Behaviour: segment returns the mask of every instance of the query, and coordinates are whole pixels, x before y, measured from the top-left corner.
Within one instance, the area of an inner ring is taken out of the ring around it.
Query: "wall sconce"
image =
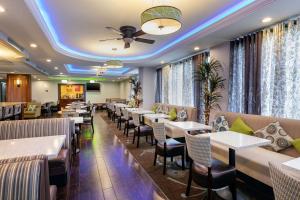
[[[17,79],[16,82],[17,87],[20,87],[21,85],[21,80],[19,79]]]

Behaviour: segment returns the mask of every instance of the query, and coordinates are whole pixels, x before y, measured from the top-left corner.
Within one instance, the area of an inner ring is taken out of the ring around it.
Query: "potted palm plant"
[[[142,92],[142,89],[140,81],[133,78],[132,79],[131,77],[130,82],[132,86],[133,93],[132,98],[134,102],[135,106],[135,107],[139,107],[142,102],[141,96]]]
[[[205,124],[207,125],[209,124],[210,112],[213,109],[221,109],[219,103],[219,101],[223,98],[221,94],[220,89],[224,89],[224,83],[225,79],[218,73],[222,70],[222,66],[219,61],[215,59],[211,59],[210,61],[205,61],[204,63],[200,64],[199,68],[196,72],[196,76],[199,80],[203,86],[202,92],[201,96],[202,95],[204,103],[204,114]]]

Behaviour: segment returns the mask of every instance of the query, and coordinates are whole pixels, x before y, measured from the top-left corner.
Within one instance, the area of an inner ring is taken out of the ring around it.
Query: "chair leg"
[[[166,155],[164,155],[164,159],[163,168],[163,175],[165,175],[166,171],[166,159],[167,159]]]
[[[171,162],[173,162],[173,155],[171,158]]]
[[[154,144],[153,139],[153,135],[151,135],[151,146],[155,145]]]
[[[135,143],[136,131],[134,131],[133,140],[132,144],[134,144]]]
[[[232,199],[235,200],[237,199],[236,186],[235,180],[229,187],[232,194]]]
[[[129,133],[129,127],[128,125],[126,132],[126,136],[128,137]]]
[[[127,134],[126,133],[127,122],[125,122],[124,130],[123,135]]]
[[[94,133],[94,124],[92,119],[91,123],[92,129],[92,133]]]
[[[208,198],[206,199],[211,200],[212,200],[212,191],[210,187],[210,185],[207,191],[208,191]]]
[[[156,166],[157,156],[156,150],[155,152],[153,165]]]
[[[181,156],[182,162],[182,170],[185,170],[185,161],[184,152]]]
[[[137,138],[137,148],[139,148],[140,136],[138,133]]]
[[[191,187],[192,179],[192,163],[190,163],[189,175],[188,182],[186,190],[186,196],[189,196],[190,191]]]

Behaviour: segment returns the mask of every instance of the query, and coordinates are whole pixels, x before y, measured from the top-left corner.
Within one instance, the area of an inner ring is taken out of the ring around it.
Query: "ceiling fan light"
[[[142,23],[141,29],[146,33],[154,35],[164,35],[173,33],[177,31],[181,28],[181,17],[182,15],[180,10],[174,7],[170,6],[157,6],[148,9],[144,11],[141,15],[141,25]]]
[[[104,63],[106,64],[105,67],[108,68],[122,68],[123,66],[122,61],[118,60],[110,60]]]

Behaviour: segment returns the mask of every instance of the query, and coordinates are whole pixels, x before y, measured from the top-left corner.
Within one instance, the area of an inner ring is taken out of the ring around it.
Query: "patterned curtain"
[[[162,69],[157,69],[156,72],[156,87],[155,102],[158,103],[162,102]]]
[[[162,85],[161,98],[161,102],[167,104],[169,103],[168,99],[169,99],[168,95],[169,87],[169,79],[170,67],[169,65],[162,68]]]
[[[202,95],[203,93],[202,88],[202,84],[200,80],[196,78],[192,78],[194,79],[194,105],[197,109],[198,117],[198,121],[203,122],[204,122],[204,104],[202,100],[203,99]],[[201,65],[202,64],[209,59],[209,52],[203,52],[203,53],[193,56],[193,74],[198,71]]]
[[[243,37],[231,42],[230,74],[229,87],[229,111],[234,112],[247,113],[256,114],[260,114],[260,90],[261,68],[261,56],[262,36],[262,32],[256,33]]]
[[[300,89],[299,85],[300,79],[300,16],[295,20],[290,20],[286,23],[281,23],[271,28],[263,30],[262,53],[261,97],[263,100],[261,104],[261,111],[263,115],[269,115],[281,117],[300,119]]]

